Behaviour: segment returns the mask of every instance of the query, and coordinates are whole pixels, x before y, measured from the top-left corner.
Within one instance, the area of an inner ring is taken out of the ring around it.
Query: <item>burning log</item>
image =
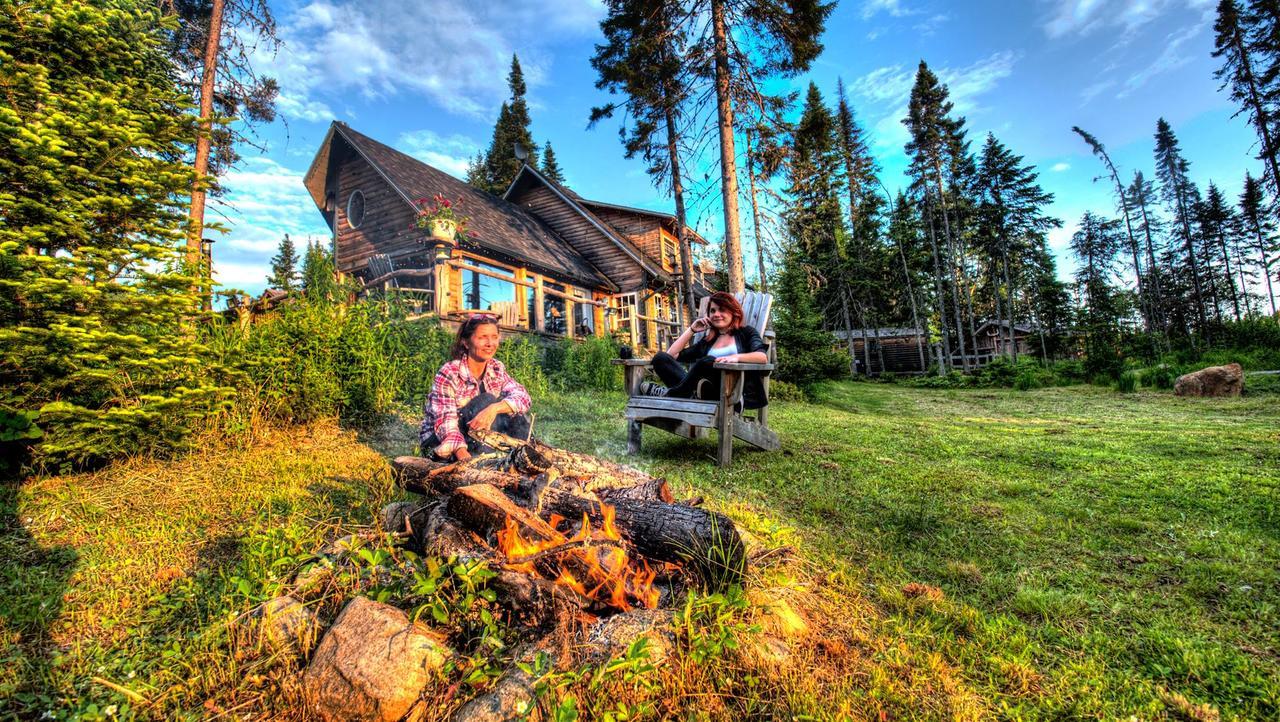
[[[638,501],[619,499],[612,501],[614,520],[623,538],[630,542],[644,556],[655,560],[690,565],[703,582],[716,589],[740,582],[746,568],[745,547],[732,521],[722,514],[688,506],[657,501]],[[552,488],[543,493],[543,508],[569,518],[576,518],[585,514],[595,523],[603,523],[605,504]]]
[[[426,495],[448,495],[459,487],[480,484],[485,484],[498,488],[513,488],[521,482],[522,476],[480,466],[470,462],[445,463],[417,456],[399,456],[392,461],[392,473],[397,485],[408,491]]]

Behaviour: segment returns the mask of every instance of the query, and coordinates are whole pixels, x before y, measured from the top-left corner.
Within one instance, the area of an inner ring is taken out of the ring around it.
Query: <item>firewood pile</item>
[[[746,565],[744,546],[735,526],[726,516],[674,500],[666,481],[587,455],[554,448],[536,440],[522,441],[484,430],[476,436],[496,451],[450,465],[419,457],[399,457],[392,463],[394,475],[399,486],[424,497],[422,502],[406,502],[384,511],[386,529],[403,534],[411,547],[431,555],[486,560],[499,574],[495,585],[513,613],[530,625],[544,624],[569,611],[603,617],[637,608],[666,607],[691,584],[716,590],[741,581]]]
[[[331,591],[335,573],[352,567],[348,548],[361,549],[363,536],[344,537],[316,553],[324,561],[299,572],[289,592],[258,607],[242,627],[246,642],[299,662],[295,688],[311,719],[414,720],[433,715],[425,710],[447,708],[454,722],[523,719],[535,703],[537,677],[528,671],[536,658],[555,658],[572,647],[573,653],[561,661],[591,662],[611,658],[643,636],[657,664],[672,644],[672,609],[691,586],[714,591],[742,581],[746,568],[746,550],[738,530],[726,516],[700,508],[697,502],[676,502],[666,481],[596,458],[490,432],[476,434],[496,451],[451,465],[417,457],[399,457],[391,463],[396,484],[422,498],[388,505],[382,512],[381,526],[405,547],[428,558],[450,559],[469,569],[482,561],[495,575],[486,579],[491,601],[507,612],[507,623],[523,630],[513,664],[487,691],[466,701],[431,700],[428,692],[459,653],[444,633],[394,606],[358,595],[336,606]]]

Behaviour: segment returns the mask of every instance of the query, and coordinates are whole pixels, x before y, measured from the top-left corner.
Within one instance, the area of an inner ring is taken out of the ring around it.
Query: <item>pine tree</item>
[[[491,141],[481,163],[474,173],[469,169],[468,183],[499,197],[505,192],[520,170],[522,162],[516,158],[514,149],[517,144],[529,153],[527,162],[536,168],[538,164],[538,149],[532,138],[530,130],[531,122],[525,97],[527,89],[517,55],[513,55],[510,71],[507,78],[511,96],[501,107],[494,129]]]
[[[1119,343],[1121,309],[1113,283],[1115,258],[1120,246],[1117,222],[1105,220],[1087,211],[1071,241],[1071,251],[1080,263],[1076,276],[1083,312],[1082,318],[1086,352],[1086,368],[1092,373],[1115,373],[1120,366]]]
[[[1189,178],[1189,165],[1181,154],[1176,137],[1166,120],[1159,118],[1155,138],[1155,156],[1157,177],[1161,183],[1161,194],[1172,213],[1182,242],[1186,262],[1191,275],[1195,306],[1194,312],[1198,322],[1197,330],[1203,334],[1207,324],[1205,313],[1205,297],[1194,236],[1191,227],[1194,205],[1198,199],[1198,192]]]
[[[1157,255],[1156,237],[1161,232],[1161,221],[1155,214],[1154,201],[1156,194],[1153,183],[1145,178],[1141,171],[1135,171],[1133,181],[1125,190],[1125,205],[1136,224],[1135,231],[1138,237],[1147,261],[1147,270],[1143,285],[1150,290],[1151,303],[1150,308],[1154,321],[1165,338],[1166,346],[1169,329],[1166,317],[1167,305],[1162,280],[1164,273],[1156,261]]]
[[[271,273],[267,279],[269,287],[286,291],[293,291],[297,284],[298,276],[297,269],[298,257],[295,247],[289,235],[285,234],[278,247],[278,252],[271,260]]]
[[[1265,280],[1272,316],[1277,314],[1276,299],[1272,284],[1272,267],[1275,261],[1275,254],[1280,253],[1280,245],[1276,237],[1276,224],[1272,217],[1265,209],[1264,195],[1261,183],[1247,172],[1240,201],[1240,218],[1243,233],[1248,239],[1248,246],[1257,256],[1255,264]]]
[[[1280,192],[1280,148],[1277,144],[1273,97],[1269,103],[1267,90],[1255,70],[1256,41],[1251,43],[1242,20],[1240,8],[1236,0],[1219,0],[1215,25],[1215,47],[1213,57],[1222,59],[1222,65],[1215,73],[1215,77],[1223,81],[1220,89],[1230,88],[1230,97],[1242,107],[1238,113],[1246,113],[1248,121],[1257,134],[1261,145],[1259,158],[1264,161],[1273,192]],[[1243,21],[1254,25],[1261,20],[1261,16],[1252,14]]]
[[[165,0],[156,4],[178,20],[169,33],[167,45],[170,58],[177,67],[176,78],[200,78],[199,84],[187,83],[187,91],[199,107],[199,122],[191,140],[195,179],[190,189],[189,224],[187,231],[186,261],[193,270],[203,262],[201,251],[207,193],[217,192],[216,177],[239,160],[236,144],[251,140],[251,125],[274,121],[278,84],[273,78],[257,73],[251,61],[255,52],[276,50],[280,43],[276,35],[276,26],[267,0]],[[209,269],[201,269],[206,277]]]
[[[341,289],[336,276],[332,254],[319,243],[309,243],[303,261],[301,276],[301,287],[309,303],[332,303],[341,299]]]
[[[1097,157],[1103,161],[1113,182],[1117,205],[1122,215],[1142,309],[1145,329],[1149,334],[1156,328],[1154,308],[1159,305],[1159,300],[1144,287],[1144,275],[1140,258],[1140,250],[1124,189],[1117,169],[1102,144],[1096,137],[1077,126],[1073,126],[1073,131],[1082,137]]]
[[[544,176],[560,184],[564,183],[564,177],[549,140],[544,146],[541,171]]]
[[[984,239],[994,288],[993,297],[998,321],[1002,320],[1000,298],[1007,299],[1008,338],[1005,347],[1017,350],[1012,329],[1017,318],[1012,305],[1016,294],[1010,269],[1020,267],[1030,250],[1042,243],[1048,231],[1061,225],[1060,220],[1045,215],[1044,210],[1053,200],[1053,194],[1045,192],[1038,183],[1038,175],[1032,167],[1023,165],[1023,158],[1014,154],[990,133],[982,150],[975,185],[979,201],[979,237]]]
[[[878,166],[864,138],[864,132],[856,120],[847,99],[842,79],[837,80],[837,107],[836,116],[838,148],[842,161],[849,201],[849,221],[851,226],[856,225],[858,221],[859,198],[869,194],[878,195],[878,190],[874,187],[877,183]]]
[[[1216,307],[1217,288],[1222,287],[1222,294],[1230,298],[1236,321],[1242,318],[1239,298],[1230,258],[1229,247],[1235,244],[1232,232],[1236,224],[1232,208],[1216,185],[1210,181],[1204,200],[1197,207],[1198,219],[1206,245],[1215,252],[1206,253],[1207,258],[1205,264],[1206,274],[1214,291]]]
[[[831,327],[823,321],[822,308],[841,309],[843,326],[851,328],[846,297],[841,286],[831,284],[839,279],[845,236],[839,198],[840,160],[835,145],[835,122],[816,85],[810,82],[803,111],[793,134],[787,192],[791,200],[785,214],[789,245],[784,257],[784,267],[778,282],[779,304],[792,304],[787,317],[802,327],[796,333],[778,337],[780,351],[790,345],[789,353],[798,358],[815,359],[808,348],[793,345],[813,343],[813,328]],[[783,329],[782,316],[775,328]]]
[[[647,164],[647,172],[658,187],[669,188],[675,204],[677,241],[679,246],[686,306],[691,317],[697,311],[693,282],[693,259],[687,234],[688,223],[685,200],[685,180],[681,159],[683,104],[689,91],[688,78],[680,52],[687,42],[686,31],[670,21],[681,13],[677,0],[669,0],[659,3],[648,0],[607,0],[608,15],[600,24],[607,43],[598,46],[591,62],[598,75],[596,87],[626,97],[622,104],[612,103],[592,109],[589,126],[613,115],[622,106],[633,122],[618,129],[628,159],[640,155]]]
[[[951,356],[942,288],[944,281],[950,285],[955,332],[964,370],[969,370],[962,319],[958,276],[960,263],[947,200],[948,186],[943,174],[944,165],[954,175],[954,170],[966,155],[964,135],[964,118],[952,118],[953,105],[946,86],[941,83],[925,62],[921,60],[910,96],[907,119],[902,120],[912,134],[905,151],[912,159],[910,172],[925,201],[925,213],[929,220],[931,243],[934,247],[937,299],[948,363]],[[940,221],[946,256],[937,253],[935,217]],[[929,187],[931,182],[937,194],[930,194]]]
[[[746,0],[742,2],[709,0],[710,19],[705,31],[709,36],[694,38],[691,48],[708,50],[709,57],[694,58],[693,67],[706,69],[704,75],[713,81],[717,112],[716,123],[719,141],[727,273],[730,291],[737,293],[745,289],[744,266],[741,251],[735,141],[735,96],[759,95],[758,87],[771,76],[791,77],[806,70],[822,51],[821,39],[827,17],[834,8],[835,2],[824,3],[819,0]],[[751,43],[740,43],[731,37],[738,34],[750,36]],[[686,16],[696,21],[700,13],[688,12]]]
[[[188,315],[196,305],[192,276],[174,274],[185,246],[186,196],[194,175],[184,159],[194,123],[163,45],[157,8],[150,1],[101,3],[82,0],[33,0],[0,8],[0,63],[6,76],[0,110],[0,195],[5,205],[0,224],[0,427],[19,419],[35,435],[34,463],[49,466],[97,464],[122,455],[179,447],[198,421],[217,410],[234,391],[219,385],[220,367],[192,362],[203,353]]]

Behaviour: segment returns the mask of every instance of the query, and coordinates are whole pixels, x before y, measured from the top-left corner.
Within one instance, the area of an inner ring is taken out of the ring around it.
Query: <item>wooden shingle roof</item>
[[[423,162],[355,131],[345,124],[335,121],[304,180],[318,208],[324,209],[324,184],[330,145],[335,134],[346,140],[366,161],[370,163],[411,207],[415,199],[430,198],[437,194],[459,201],[460,214],[469,217],[467,235],[470,244],[525,263],[532,267],[566,276],[594,287],[617,290],[616,286],[585,258],[534,215],[517,205],[493,196]]]

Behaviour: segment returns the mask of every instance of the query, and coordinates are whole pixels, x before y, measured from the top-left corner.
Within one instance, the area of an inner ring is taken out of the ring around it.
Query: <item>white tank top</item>
[[[711,347],[708,352],[708,355],[714,358],[720,358],[738,353],[736,339],[735,339],[733,344],[722,348]]]

